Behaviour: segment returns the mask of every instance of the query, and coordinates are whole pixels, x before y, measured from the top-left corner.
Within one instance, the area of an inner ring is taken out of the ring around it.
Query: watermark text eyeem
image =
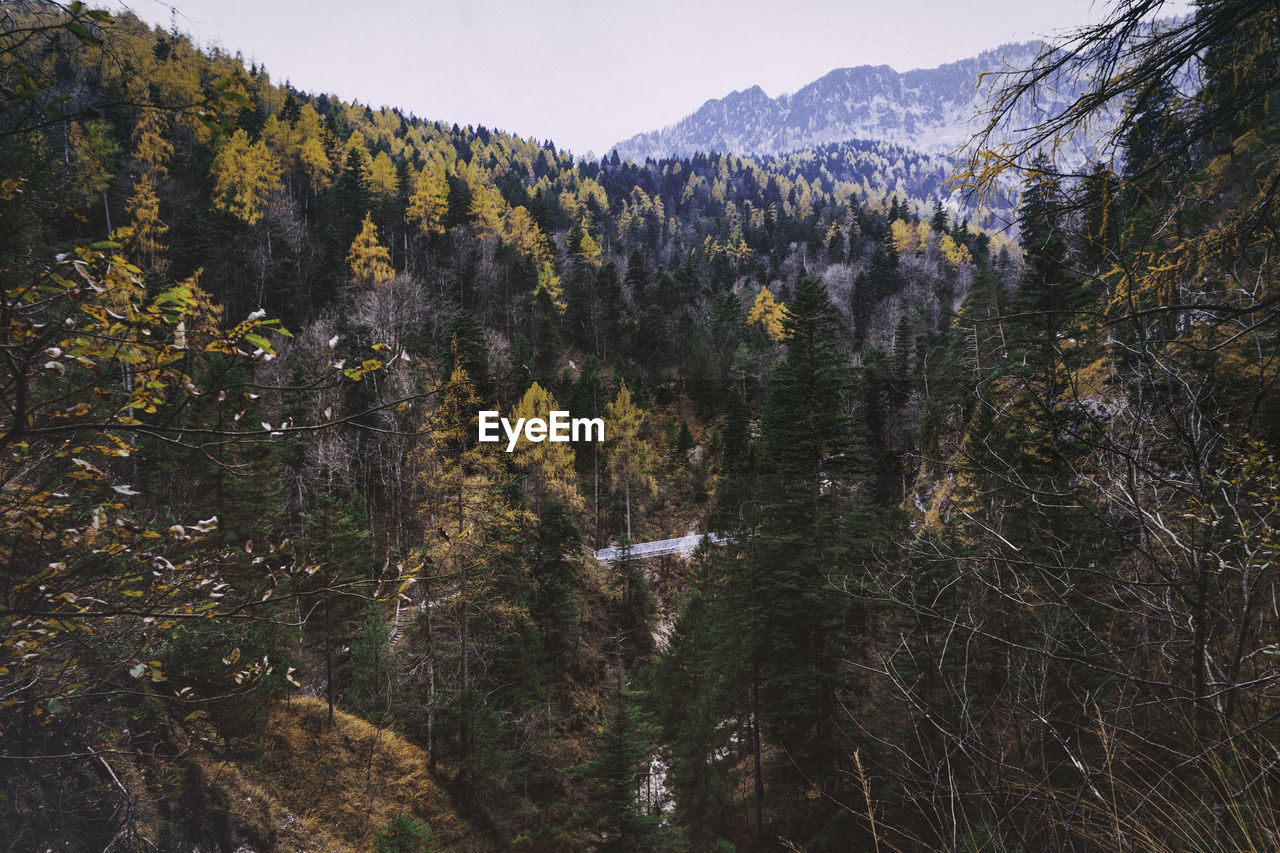
[[[500,426],[507,439],[506,453],[513,452],[522,434],[530,442],[549,440],[554,442],[589,441],[603,442],[605,433],[604,422],[602,418],[571,418],[568,411],[550,411],[548,419],[536,418],[518,418],[514,425],[495,410],[479,411],[478,441],[483,442],[500,442],[502,438],[498,431]]]

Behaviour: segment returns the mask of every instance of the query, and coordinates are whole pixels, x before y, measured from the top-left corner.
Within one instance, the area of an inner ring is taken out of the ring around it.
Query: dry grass
[[[263,737],[263,757],[252,764],[205,763],[202,769],[214,790],[226,791],[225,804],[234,822],[247,827],[274,824],[277,850],[340,851],[371,851],[376,830],[401,813],[429,825],[438,849],[464,851],[487,849],[483,839],[457,816],[448,797],[430,775],[426,753],[395,733],[377,728],[362,719],[338,710],[333,728],[328,727],[326,703],[315,698],[296,697],[272,708]]]

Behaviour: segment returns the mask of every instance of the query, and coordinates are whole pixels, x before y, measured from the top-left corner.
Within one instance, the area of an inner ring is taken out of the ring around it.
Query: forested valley
[[[1280,842],[1280,580],[1277,576],[1280,297],[1273,290],[1280,239],[1280,12],[1273,1],[1205,0],[1188,16],[1150,24],[1161,2],[1117,0],[1104,19],[1004,75],[983,130],[957,165],[882,142],[846,142],[769,158],[576,159],[550,142],[430,120],[275,83],[264,68],[123,14],[30,0],[0,5],[0,837],[11,850],[386,851],[1275,850]],[[532,419],[560,410],[605,421],[605,441],[479,443],[479,410]],[[1012,136],[1004,125],[1045,87],[1088,68],[1093,77],[1070,108]],[[1119,117],[1096,164],[1055,161],[1060,141]],[[637,559],[629,544],[714,532],[692,555]],[[1010,230],[977,212],[1016,198]]]

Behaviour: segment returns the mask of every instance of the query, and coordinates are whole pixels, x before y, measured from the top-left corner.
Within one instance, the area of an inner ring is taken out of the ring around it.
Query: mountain
[[[991,86],[976,86],[982,73],[1027,67],[1044,46],[1039,41],[1008,44],[953,63],[901,73],[886,65],[839,68],[793,93],[770,98],[758,85],[709,101],[686,118],[661,130],[639,134],[617,144],[618,154],[642,161],[645,157],[688,156],[700,151],[763,155],[783,153],[851,139],[890,141],[931,153],[949,153],[967,141],[979,125],[977,117]],[[1074,98],[1082,83],[1067,83],[1043,95],[1035,109],[1051,113]]]

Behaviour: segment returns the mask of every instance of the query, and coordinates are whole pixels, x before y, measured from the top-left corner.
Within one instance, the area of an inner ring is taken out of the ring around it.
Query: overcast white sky
[[[649,0],[645,3],[578,0],[347,0],[114,0],[114,9],[126,5],[145,20],[168,28],[174,8],[178,27],[204,46],[215,44],[266,66],[273,79],[313,93],[326,92],[374,106],[391,105],[428,119],[486,126],[553,142],[578,154],[606,154],[613,142],[676,122],[709,99],[758,84],[771,96],[793,91],[836,67],[885,63],[900,71],[952,62],[1006,42],[1042,37],[1103,17],[1107,2],[1084,0]],[[1186,3],[1170,3],[1170,14],[1185,11]]]

